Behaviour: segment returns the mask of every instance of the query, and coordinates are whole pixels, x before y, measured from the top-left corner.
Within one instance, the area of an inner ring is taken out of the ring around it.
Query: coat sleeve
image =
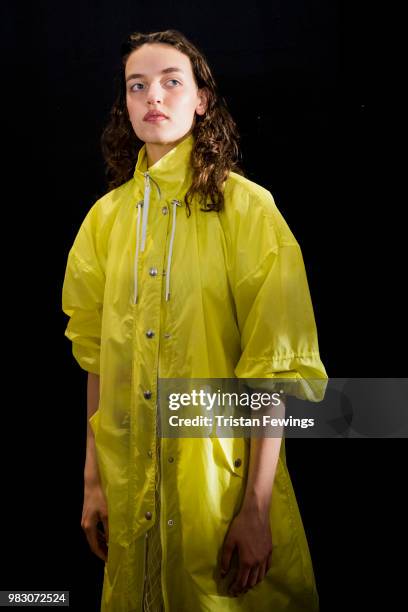
[[[98,248],[97,211],[95,204],[86,216],[69,251],[62,291],[62,310],[70,318],[65,331],[65,336],[72,341],[72,352],[79,365],[86,371],[99,374],[100,370],[100,358],[101,328],[105,279],[103,260]]]
[[[316,325],[303,257],[300,247],[276,205],[269,191],[266,205],[260,213],[253,215],[254,223],[247,219],[246,226],[248,234],[246,241],[247,257],[237,257],[235,275],[235,298],[238,324],[241,335],[241,356],[235,368],[236,377],[244,380],[249,387],[268,390],[282,390],[285,394],[312,401],[321,401],[324,396],[328,376],[320,358]],[[238,246],[238,252],[244,254],[244,245]]]

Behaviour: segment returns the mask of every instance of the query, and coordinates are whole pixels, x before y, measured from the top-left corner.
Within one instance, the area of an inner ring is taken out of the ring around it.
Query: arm
[[[84,480],[85,486],[90,486],[100,483],[99,471],[97,461],[94,435],[91,427],[89,423],[89,420],[96,411],[99,404],[99,387],[100,379],[99,375],[89,372],[88,371],[87,388],[87,434],[86,457],[84,473]]]
[[[94,414],[98,407],[99,403],[99,391],[100,377],[96,374],[88,372],[87,391],[87,434],[86,457],[84,473],[84,500],[81,524],[87,538],[91,550],[100,558],[105,561],[107,560],[109,531],[108,530],[108,516],[106,499],[102,489],[98,465],[94,435],[89,423],[89,418]],[[98,529],[97,524],[102,521],[104,529],[103,533]]]
[[[235,377],[249,384],[255,379],[271,379],[272,387],[281,376],[290,379],[313,379],[327,376],[319,355],[317,332],[304,262],[300,246],[276,205],[272,194],[265,190],[251,200],[251,205],[231,219],[230,276],[241,339],[241,356],[234,369]],[[273,493],[272,489],[281,445],[281,436],[278,431],[273,431],[274,438],[258,439],[252,438],[247,483],[242,506],[239,513],[233,520],[224,542],[222,566],[227,573],[234,548],[238,549],[239,567],[232,591],[237,593],[252,587],[262,580],[270,565],[272,539],[269,509]],[[307,394],[300,398],[319,401],[320,393]]]
[[[250,454],[246,489],[241,511],[251,514],[254,512],[269,514],[272,491],[281,445],[283,428],[278,428],[271,431],[275,437],[251,437],[250,442]],[[277,418],[283,418],[285,414],[285,405],[281,395],[279,406],[268,408],[268,411],[263,411],[263,414],[270,414]]]
[[[223,547],[221,576],[225,576],[228,573],[233,552],[237,547],[239,558],[239,567],[234,580],[230,585],[229,589],[230,595],[237,595],[248,590],[262,580],[269,569],[271,564],[272,546],[272,537],[269,516],[273,485],[281,446],[283,426],[273,431],[274,437],[251,437],[248,476],[244,498],[240,512],[232,522]],[[281,419],[285,412],[285,405],[281,396],[280,406],[274,407],[269,407],[268,412]]]

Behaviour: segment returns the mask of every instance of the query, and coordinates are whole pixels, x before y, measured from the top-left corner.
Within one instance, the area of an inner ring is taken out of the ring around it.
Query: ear
[[[208,105],[209,96],[209,92],[207,88],[203,87],[203,88],[199,89],[197,94],[200,100],[196,108],[196,112],[198,115],[202,115],[206,112]]]

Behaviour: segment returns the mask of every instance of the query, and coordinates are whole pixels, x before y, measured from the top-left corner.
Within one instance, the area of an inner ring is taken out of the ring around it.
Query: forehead
[[[171,66],[179,68],[185,75],[192,75],[192,70],[189,57],[175,48],[171,45],[159,43],[153,44],[145,44],[131,53],[126,63],[125,72],[126,76],[132,73],[139,73],[148,76],[161,73],[165,69]]]

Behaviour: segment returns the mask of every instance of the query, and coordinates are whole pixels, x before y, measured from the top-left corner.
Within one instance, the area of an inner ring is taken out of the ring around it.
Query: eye
[[[141,91],[144,84],[139,82],[137,82],[130,86],[130,91]],[[181,82],[176,79],[170,79],[165,83],[173,82],[177,83],[181,85]],[[139,88],[138,86],[140,85],[141,87]]]
[[[141,83],[136,83],[134,84],[130,87],[131,92],[132,91],[136,91],[134,89],[137,85],[144,85]],[[136,90],[137,90],[137,91],[141,89],[137,88]]]

